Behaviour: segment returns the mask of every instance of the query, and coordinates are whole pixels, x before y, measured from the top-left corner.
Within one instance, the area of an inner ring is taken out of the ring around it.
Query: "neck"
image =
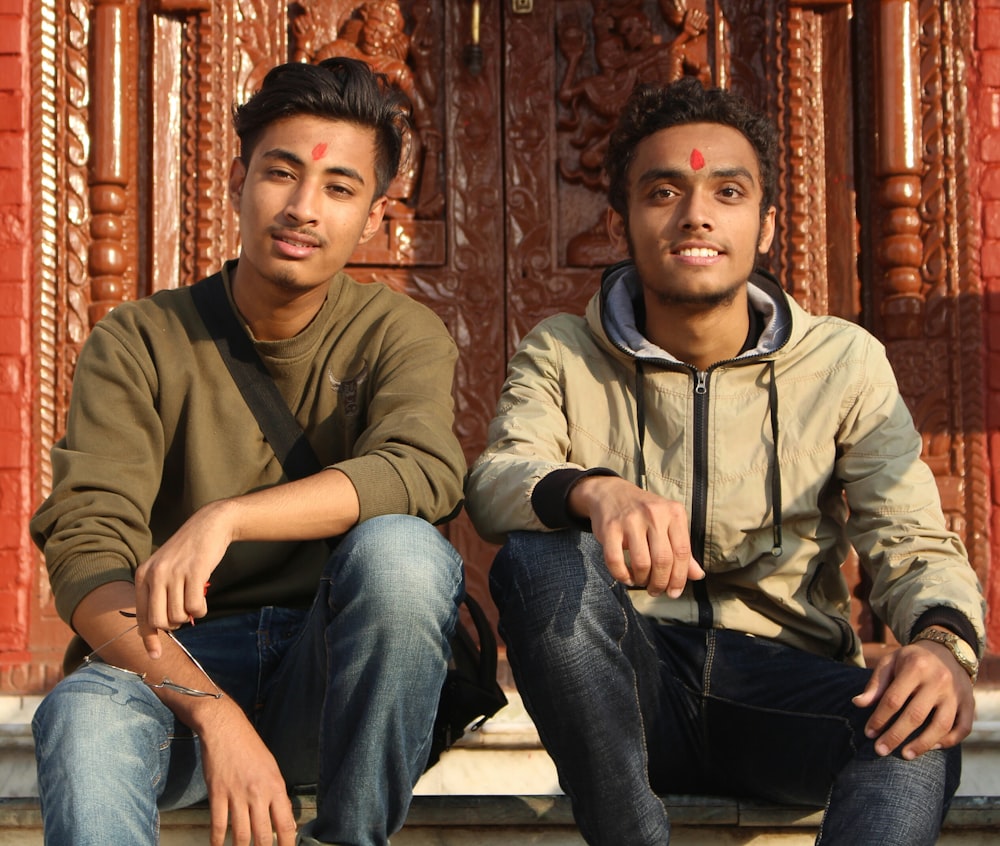
[[[689,364],[702,372],[715,363],[736,357],[742,349],[750,327],[749,322],[746,288],[742,287],[731,302],[710,307],[681,303],[659,301],[647,294],[645,299],[646,317],[645,335],[652,342],[679,360]]]
[[[231,277],[232,296],[237,308],[247,323],[255,339],[262,341],[286,340],[299,334],[313,319],[323,306],[328,290],[327,285],[301,290],[296,290],[275,285],[258,285],[241,273],[238,264]]]

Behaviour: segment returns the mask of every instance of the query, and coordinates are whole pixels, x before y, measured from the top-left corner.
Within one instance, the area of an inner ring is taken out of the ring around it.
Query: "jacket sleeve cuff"
[[[618,476],[613,470],[598,467],[587,470],[580,470],[573,468],[564,468],[550,472],[537,483],[531,494],[531,503],[537,517],[548,528],[553,529],[576,528],[588,532],[592,531],[590,521],[576,517],[569,512],[568,498],[573,488],[584,478],[595,476]]]
[[[931,626],[939,626],[947,629],[967,643],[978,655],[980,651],[978,638],[975,629],[972,624],[960,611],[948,606],[936,606],[925,611],[918,619],[912,628],[910,634],[911,641],[918,633]]]

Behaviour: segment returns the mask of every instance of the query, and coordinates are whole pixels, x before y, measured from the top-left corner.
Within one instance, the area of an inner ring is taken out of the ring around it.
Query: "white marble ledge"
[[[517,693],[508,691],[509,704],[476,731],[467,733],[458,745],[469,748],[483,747],[504,748],[534,748],[539,746],[537,731]],[[0,746],[20,745],[22,738],[30,744],[30,725],[35,709],[41,701],[41,696],[0,695]],[[976,690],[977,711],[975,725],[965,745],[1000,746],[1000,688]]]

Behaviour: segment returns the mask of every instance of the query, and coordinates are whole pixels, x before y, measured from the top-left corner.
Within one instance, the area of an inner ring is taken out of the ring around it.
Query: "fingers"
[[[580,481],[570,492],[567,502],[571,513],[590,520],[594,535],[602,546],[606,565],[612,577],[628,586],[644,586],[653,597],[665,593],[675,598],[681,595],[688,580],[702,578],[705,572],[693,558],[686,511],[682,504],[651,493],[620,477],[594,476]]]
[[[892,676],[892,667],[890,662],[882,661],[875,669],[864,690],[852,700],[857,707],[866,708],[870,706],[881,697],[887,687]],[[870,719],[866,727],[866,732],[872,730],[877,732],[877,728]]]
[[[229,800],[210,801],[210,846],[223,846],[230,831],[232,846],[248,846],[252,844],[271,844],[276,837],[278,846],[294,846],[297,827],[290,800],[284,795],[269,805],[261,801],[247,805],[233,797]]]
[[[229,813],[229,806],[227,802],[223,801],[210,801],[209,805],[210,811],[210,846],[223,846],[228,831]]]
[[[290,801],[286,801],[271,808],[271,818],[277,839],[277,846],[294,846],[297,831],[297,827]]]
[[[602,541],[607,568],[615,579],[631,586],[644,586],[650,595],[657,596],[665,593],[675,599],[681,595],[689,579],[697,580],[704,577],[704,571],[693,557],[685,520],[669,522],[665,532],[660,526],[638,521],[633,525],[626,525],[624,532],[616,528],[607,532]]]
[[[974,700],[971,682],[946,651],[935,655],[938,645],[927,646],[920,644],[901,648],[880,662],[864,691],[853,699],[854,704],[863,708],[876,706],[865,726],[865,735],[876,742],[874,746],[877,755],[889,755],[897,750],[906,759],[911,760],[933,749],[950,747],[961,741],[971,730],[974,714]]]
[[[611,525],[601,533],[595,528],[595,535],[601,544],[604,552],[605,564],[610,574],[615,580],[627,585],[632,586],[635,582],[634,572],[635,560],[630,553],[627,561],[625,552],[626,544],[619,526]]]
[[[194,623],[195,619],[204,617],[208,610],[206,596],[210,584],[182,574],[173,579],[166,579],[161,575],[163,568],[154,567],[152,558],[136,570],[136,616],[140,638],[150,658],[158,658],[162,653],[159,631],[171,631],[186,623]]]
[[[866,736],[875,739],[875,752],[881,756],[889,755],[902,745],[910,736],[934,714],[924,731],[906,746],[911,754],[905,757],[914,758],[913,750],[926,751],[953,725],[954,710],[950,714],[944,705],[934,709],[934,697],[919,693],[907,697],[901,685],[890,685],[880,701],[878,707],[866,727]]]

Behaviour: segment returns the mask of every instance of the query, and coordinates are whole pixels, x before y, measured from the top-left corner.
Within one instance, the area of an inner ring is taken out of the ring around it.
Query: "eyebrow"
[[[638,177],[637,184],[646,184],[663,179],[671,181],[684,181],[690,178],[690,172],[674,168],[651,168]],[[753,184],[757,184],[752,174],[747,168],[739,166],[724,168],[715,168],[707,173],[708,178],[721,179],[743,178]]]
[[[284,148],[274,148],[261,153],[261,158],[266,160],[283,161],[301,167],[305,166],[306,162],[297,154]],[[352,168],[341,166],[332,166],[325,168],[324,173],[328,175],[342,176],[354,180],[364,186],[365,181],[361,173]]]

